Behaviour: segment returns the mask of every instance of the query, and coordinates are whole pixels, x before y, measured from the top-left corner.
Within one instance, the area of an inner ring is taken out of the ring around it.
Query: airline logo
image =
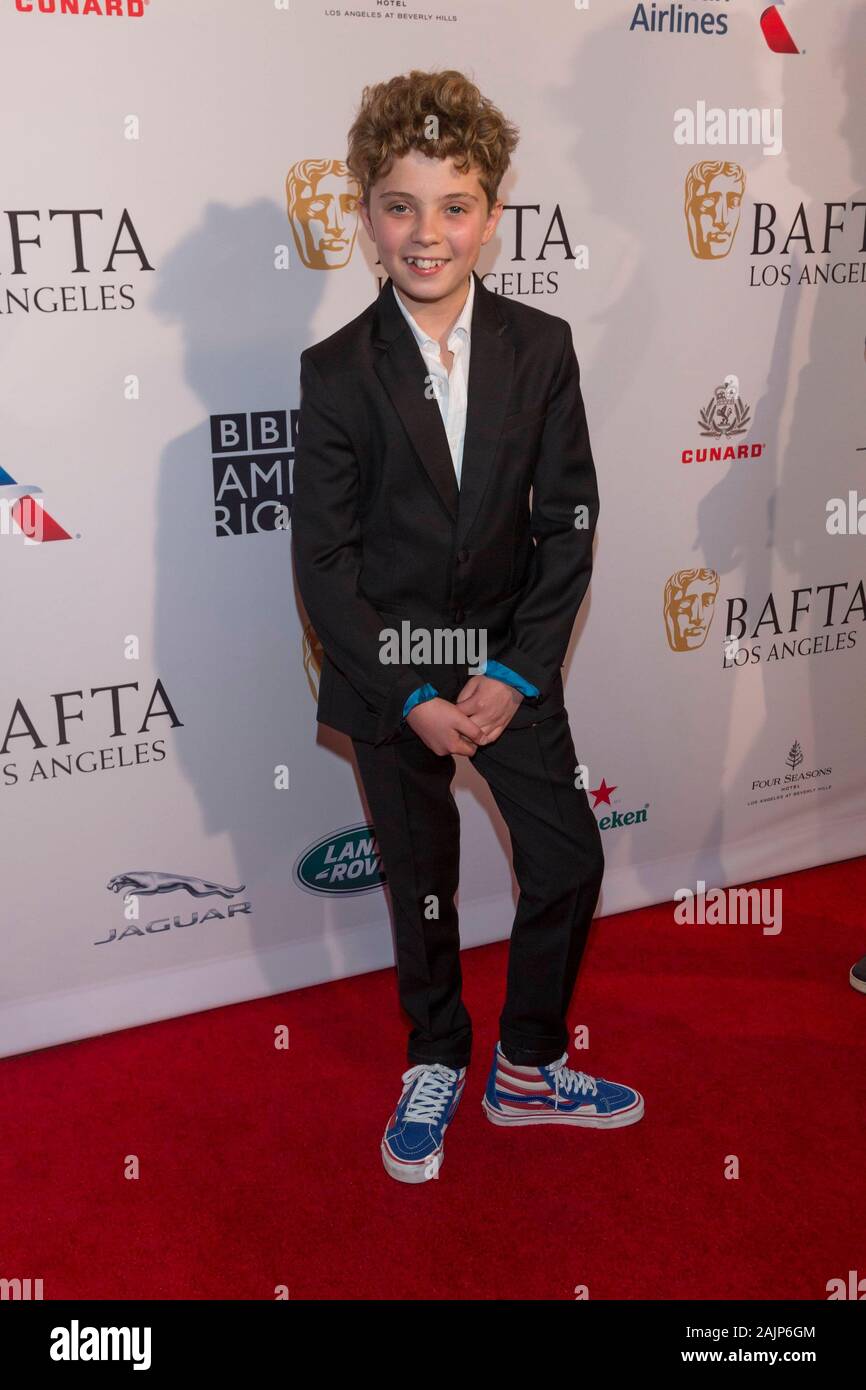
[[[45,510],[42,500],[42,489],[35,485],[20,485],[9,472],[0,465],[0,535],[23,535],[26,544],[38,544],[45,541],[69,540],[73,537]]]
[[[768,46],[772,52],[780,54],[796,54],[800,52],[779,12],[779,4],[773,4],[765,9],[760,17],[760,26]],[[780,4],[785,0],[779,0]]]

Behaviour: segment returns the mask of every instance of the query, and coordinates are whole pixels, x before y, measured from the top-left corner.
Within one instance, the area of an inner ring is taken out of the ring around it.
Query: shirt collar
[[[473,309],[475,286],[474,276],[470,271],[469,280],[469,291],[463,308],[458,319],[454,325],[447,341],[450,350],[453,336],[460,331],[465,335],[466,342],[470,342],[471,330],[471,321]],[[408,323],[420,348],[428,344],[434,344],[438,352],[439,346],[437,340],[419,326],[406,307],[392,282],[392,288],[397,304]]]

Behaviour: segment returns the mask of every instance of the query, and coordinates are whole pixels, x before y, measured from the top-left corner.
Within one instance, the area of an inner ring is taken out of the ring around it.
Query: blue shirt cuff
[[[407,715],[417,704],[437,696],[439,692],[428,682],[421,686],[408,697],[404,705],[401,723],[405,722]]]
[[[537,697],[540,693],[539,689],[504,664],[494,660],[490,660],[486,663],[484,674],[490,677],[499,679],[521,691],[524,695],[532,698]]]

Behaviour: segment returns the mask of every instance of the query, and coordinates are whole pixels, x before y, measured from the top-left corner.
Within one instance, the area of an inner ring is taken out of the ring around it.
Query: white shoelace
[[[596,1079],[591,1075],[568,1068],[565,1064],[567,1057],[567,1052],[556,1062],[549,1065],[548,1070],[552,1073],[555,1080],[556,1094],[556,1104],[558,1104],[560,1093],[568,1094],[573,1091],[577,1093],[591,1094],[595,1095],[597,1091]]]
[[[402,1077],[403,1083],[410,1083],[418,1077],[424,1075],[416,1087],[404,1113],[404,1119],[423,1123],[434,1122],[439,1119],[446,1104],[451,1097],[451,1091],[457,1073],[454,1069],[438,1064],[420,1064],[406,1071]]]

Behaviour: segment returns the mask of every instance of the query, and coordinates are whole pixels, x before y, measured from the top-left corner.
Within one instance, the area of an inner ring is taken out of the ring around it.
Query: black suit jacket
[[[407,696],[426,681],[452,701],[468,678],[467,666],[381,663],[382,630],[409,620],[413,628],[485,628],[488,659],[500,660],[539,689],[539,697],[524,697],[508,726],[520,729],[563,708],[562,668],[575,618],[589,583],[599,499],[571,330],[568,321],[488,290],[473,270],[475,282],[464,451],[459,489],[439,408],[427,384],[427,364],[386,280],[376,300],[359,317],[301,354],[301,401],[293,475],[292,544],[298,587],[324,653],[316,720],[373,745],[418,736],[400,720]],[[588,510],[585,529],[574,525],[581,505]]]

